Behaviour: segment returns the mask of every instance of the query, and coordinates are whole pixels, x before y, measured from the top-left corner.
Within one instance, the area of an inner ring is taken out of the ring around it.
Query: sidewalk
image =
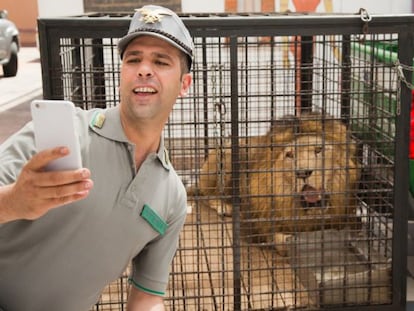
[[[5,139],[24,125],[27,121],[31,119],[29,105],[32,99],[42,97],[42,84],[40,58],[40,54],[37,47],[23,47],[19,52],[19,68],[16,77],[4,78],[1,66],[0,69],[0,143],[2,143]]]

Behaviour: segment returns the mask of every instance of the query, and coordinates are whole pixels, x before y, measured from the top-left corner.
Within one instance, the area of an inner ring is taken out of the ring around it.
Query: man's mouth
[[[136,94],[155,94],[157,92],[154,88],[148,87],[138,87],[133,90],[133,92]]]

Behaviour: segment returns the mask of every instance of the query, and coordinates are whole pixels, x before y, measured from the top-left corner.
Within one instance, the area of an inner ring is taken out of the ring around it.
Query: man
[[[98,300],[101,291],[108,283],[119,277],[132,259],[131,289],[128,300],[128,310],[164,310],[162,297],[166,289],[170,264],[176,250],[179,233],[184,223],[186,212],[186,190],[169,162],[161,134],[177,97],[185,95],[192,81],[189,71],[192,62],[193,44],[188,31],[176,14],[167,9],[152,5],[138,9],[132,19],[128,34],[120,40],[118,46],[122,61],[120,77],[120,102],[117,107],[104,110],[77,111],[76,121],[82,152],[83,169],[73,171],[45,172],[44,168],[50,161],[67,155],[69,151],[64,146],[37,152],[34,147],[33,128],[31,122],[0,146],[0,309],[7,311],[85,311]]]

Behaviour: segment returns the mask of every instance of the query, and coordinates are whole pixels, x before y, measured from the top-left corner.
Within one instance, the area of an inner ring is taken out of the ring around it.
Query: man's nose
[[[153,75],[153,70],[151,65],[147,62],[141,62],[138,68],[137,74],[141,77],[149,77]]]

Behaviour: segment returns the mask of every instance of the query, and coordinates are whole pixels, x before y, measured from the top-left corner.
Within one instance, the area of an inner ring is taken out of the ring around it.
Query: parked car
[[[19,32],[16,26],[13,22],[8,19],[8,12],[5,10],[0,10],[0,65],[2,65],[4,77],[9,77],[16,76],[18,69],[18,52],[20,47],[19,38]]]

